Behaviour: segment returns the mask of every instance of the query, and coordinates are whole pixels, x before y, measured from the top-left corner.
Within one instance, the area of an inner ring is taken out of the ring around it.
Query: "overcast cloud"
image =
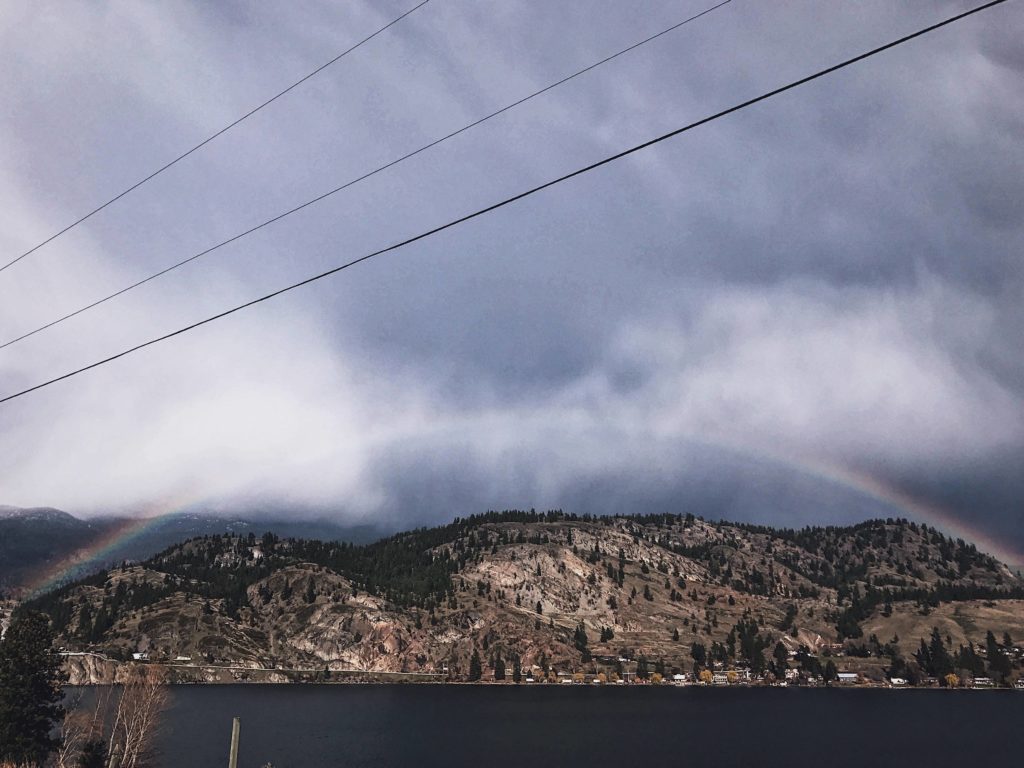
[[[0,406],[0,503],[57,506],[77,513],[141,512],[174,503],[235,512],[258,509],[405,525],[511,506],[558,506],[580,512],[684,511],[790,525],[855,520],[896,510],[792,469],[808,460],[868,475],[954,515],[1018,552],[1024,550],[1024,210],[1024,8],[1010,3],[430,239],[95,371]],[[6,394],[423,230],[964,9],[964,2],[733,2],[712,14],[493,121],[102,307],[0,352],[0,388]],[[700,2],[536,2],[433,0],[400,24],[136,192],[0,275],[0,335],[8,339],[291,207],[702,9]],[[6,3],[0,12],[0,258],[6,262],[416,3]]]

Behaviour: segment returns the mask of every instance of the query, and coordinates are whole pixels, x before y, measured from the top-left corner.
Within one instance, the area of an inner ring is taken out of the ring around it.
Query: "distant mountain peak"
[[[50,507],[36,507],[26,508],[4,505],[0,505],[0,519],[13,519],[59,521],[72,521],[80,523],[84,521],[62,510]]]

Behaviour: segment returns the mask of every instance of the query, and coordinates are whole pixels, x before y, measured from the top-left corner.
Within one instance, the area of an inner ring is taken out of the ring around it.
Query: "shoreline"
[[[893,691],[925,691],[972,692],[995,691],[1024,693],[1024,689],[1013,686],[1004,687],[992,686],[962,686],[952,687],[933,685],[911,686],[897,686],[875,683],[822,685],[824,684],[787,685],[734,683],[729,684],[681,683],[523,683],[483,681],[462,681],[427,679],[409,679],[420,673],[362,672],[359,680],[354,672],[349,679],[325,680],[268,679],[168,680],[167,687],[221,687],[225,686],[306,687],[343,686],[411,686],[466,687],[501,689],[638,689],[761,690],[811,690],[850,691],[854,690]],[[93,682],[68,682],[67,688],[101,688],[122,685],[117,681],[97,681]],[[391,675],[403,675],[407,677],[394,679],[379,679]]]

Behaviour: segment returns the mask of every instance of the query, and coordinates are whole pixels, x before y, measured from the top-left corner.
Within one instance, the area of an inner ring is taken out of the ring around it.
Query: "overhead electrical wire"
[[[264,221],[101,298],[0,344],[0,349],[10,346],[86,312],[167,274],[223,247],[239,240],[352,186],[399,164],[473,128],[565,83],[644,45],[653,41],[731,2],[731,0],[723,1],[644,39],[533,92],[420,147]]]
[[[993,0],[984,4],[958,14],[868,51],[683,126],[485,207],[406,239],[348,262],[173,331],[128,348],[118,353],[1,398],[1,404],[114,361],[150,346],[157,344],[337,273],[375,257],[401,248],[521,200],[543,190],[601,167],[721,118],[818,79],[987,9],[1002,4],[1008,0]]]
[[[419,4],[397,17],[303,77],[233,121],[116,195],[0,267],[2,272],[69,231],[132,192],[241,123],[316,75],[323,71],[427,4],[431,0],[423,0]]]

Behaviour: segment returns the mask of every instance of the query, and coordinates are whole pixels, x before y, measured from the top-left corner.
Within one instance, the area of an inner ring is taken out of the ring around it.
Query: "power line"
[[[573,73],[464,126],[338,186],[197,253],[75,310],[0,344],[0,350],[55,326],[78,315],[95,308],[132,290],[161,277],[206,255],[283,219],[419,154],[432,148],[518,106],[571,80],[665,35],[731,2],[731,0],[724,0],[717,4]]]
[[[993,0],[987,3],[956,15],[883,45],[686,125],[539,185],[409,238],[277,290],[171,332],[126,349],[116,354],[38,384],[0,399],[3,403],[106,364],[145,348],[167,340],[293,290],[335,274],[377,256],[396,250],[506,206],[548,188],[603,166],[706,124],[803,85],[982,11],[1006,2],[1006,0]]]
[[[0,267],[2,272],[85,221],[114,203],[247,119],[303,83],[321,72],[385,31],[429,2],[431,0],[423,0],[419,4],[407,11],[284,89],[194,146],[105,202],[79,218],[7,263]]]

